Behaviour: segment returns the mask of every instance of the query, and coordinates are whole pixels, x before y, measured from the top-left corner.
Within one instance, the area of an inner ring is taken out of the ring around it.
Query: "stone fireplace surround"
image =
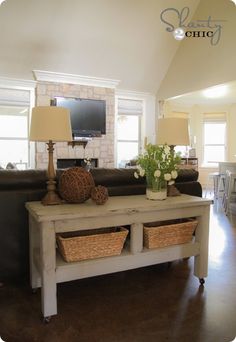
[[[102,135],[102,137],[94,138],[87,143],[86,147],[78,146],[73,147],[64,142],[57,142],[54,146],[54,166],[57,167],[57,159],[80,159],[89,158],[98,159],[98,167],[103,167],[110,168],[114,167],[114,142],[115,108],[115,89],[95,86],[91,86],[56,82],[38,81],[36,88],[36,106],[49,106],[51,100],[56,96],[80,98],[99,99],[106,101],[106,135]],[[35,149],[35,167],[38,169],[47,169],[48,163],[48,154],[45,142],[37,142]]]

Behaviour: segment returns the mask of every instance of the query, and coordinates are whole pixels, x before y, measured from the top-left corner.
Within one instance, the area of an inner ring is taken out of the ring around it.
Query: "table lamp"
[[[172,118],[162,118],[158,119],[157,126],[157,131],[156,144],[161,145],[162,145],[166,144],[170,146],[173,151],[175,145],[176,146],[189,146],[190,144],[188,125],[188,119],[182,118],[176,118],[170,117]]]
[[[166,144],[170,146],[172,153],[174,153],[174,146],[186,146],[190,145],[189,133],[188,126],[188,119],[182,118],[175,118],[171,117],[169,118],[162,118],[158,119],[157,125],[157,129],[156,144],[158,145],[162,145]],[[168,196],[175,196],[180,195],[179,190],[173,185],[168,185]]]
[[[56,192],[56,188],[55,173],[53,161],[54,141],[67,141],[67,142],[72,140],[72,136],[70,118],[70,113],[68,109],[62,107],[48,106],[39,106],[32,109],[30,132],[29,139],[32,141],[39,141],[43,142],[45,141],[48,146],[48,166],[47,175],[48,179],[47,184],[47,193],[41,201],[43,205],[55,205],[61,203],[61,199]]]

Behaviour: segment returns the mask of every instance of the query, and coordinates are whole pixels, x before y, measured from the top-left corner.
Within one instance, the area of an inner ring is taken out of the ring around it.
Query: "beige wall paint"
[[[55,71],[74,74],[116,79],[120,80],[119,88],[147,92],[156,93],[163,78],[179,45],[177,41],[166,30],[160,19],[160,12],[167,7],[173,7],[173,2],[180,8],[189,6],[193,14],[199,1],[199,0],[73,0],[66,1],[50,0],[7,0],[1,5],[0,18],[1,27],[0,34],[1,47],[0,52],[0,76],[28,79],[32,79],[32,69]]]
[[[236,136],[235,132],[236,122],[236,104],[232,104],[221,106],[205,106],[201,105],[185,106],[181,106],[176,104],[172,104],[171,101],[166,101],[165,108],[170,116],[174,116],[176,111],[189,112],[190,132],[192,144],[192,147],[196,148],[196,155],[199,159],[199,179],[203,187],[206,187],[209,179],[209,173],[218,171],[218,168],[214,168],[204,167],[202,163],[203,163],[203,137],[202,122],[204,113],[213,113],[222,112],[226,113],[227,127],[227,142],[226,161],[232,162],[236,162]],[[193,140],[193,136],[196,136],[196,144],[194,144]]]
[[[185,38],[181,43],[181,45],[172,61],[171,65],[159,89],[158,94],[158,99],[166,99],[178,95],[187,93],[214,85],[236,80],[236,70],[235,66],[236,54],[235,34],[236,30],[236,7],[232,1],[228,0],[201,0],[197,10],[194,15],[194,19],[207,19],[209,15],[214,19],[226,20],[223,24],[221,39],[217,45],[212,46],[207,38]]]

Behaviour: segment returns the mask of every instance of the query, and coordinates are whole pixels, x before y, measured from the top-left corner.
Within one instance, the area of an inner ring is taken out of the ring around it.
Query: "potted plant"
[[[137,178],[142,177],[146,177],[147,188],[146,193],[148,199],[157,199],[164,200],[167,196],[167,184],[173,184],[178,175],[177,170],[180,163],[181,158],[179,153],[175,153],[174,149],[171,149],[167,144],[163,145],[158,145],[148,144],[145,151],[142,155],[138,156],[137,163],[137,171],[135,171],[134,176]]]

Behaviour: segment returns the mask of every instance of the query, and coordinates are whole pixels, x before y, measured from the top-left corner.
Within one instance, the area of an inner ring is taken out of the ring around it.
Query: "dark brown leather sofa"
[[[40,200],[45,193],[46,183],[46,172],[42,170],[0,170],[0,280],[11,279],[17,279],[28,276],[29,271],[28,258],[29,260],[28,231],[28,217],[24,202]],[[96,168],[91,170],[96,185],[102,185],[107,187],[110,196],[128,195],[137,194],[144,194],[146,190],[144,178],[135,179],[134,174],[134,169],[106,169]],[[198,179],[198,172],[194,170],[180,170],[178,178],[176,180],[176,187],[183,193],[202,197],[202,189]],[[57,171],[57,177],[60,177],[62,170]]]

